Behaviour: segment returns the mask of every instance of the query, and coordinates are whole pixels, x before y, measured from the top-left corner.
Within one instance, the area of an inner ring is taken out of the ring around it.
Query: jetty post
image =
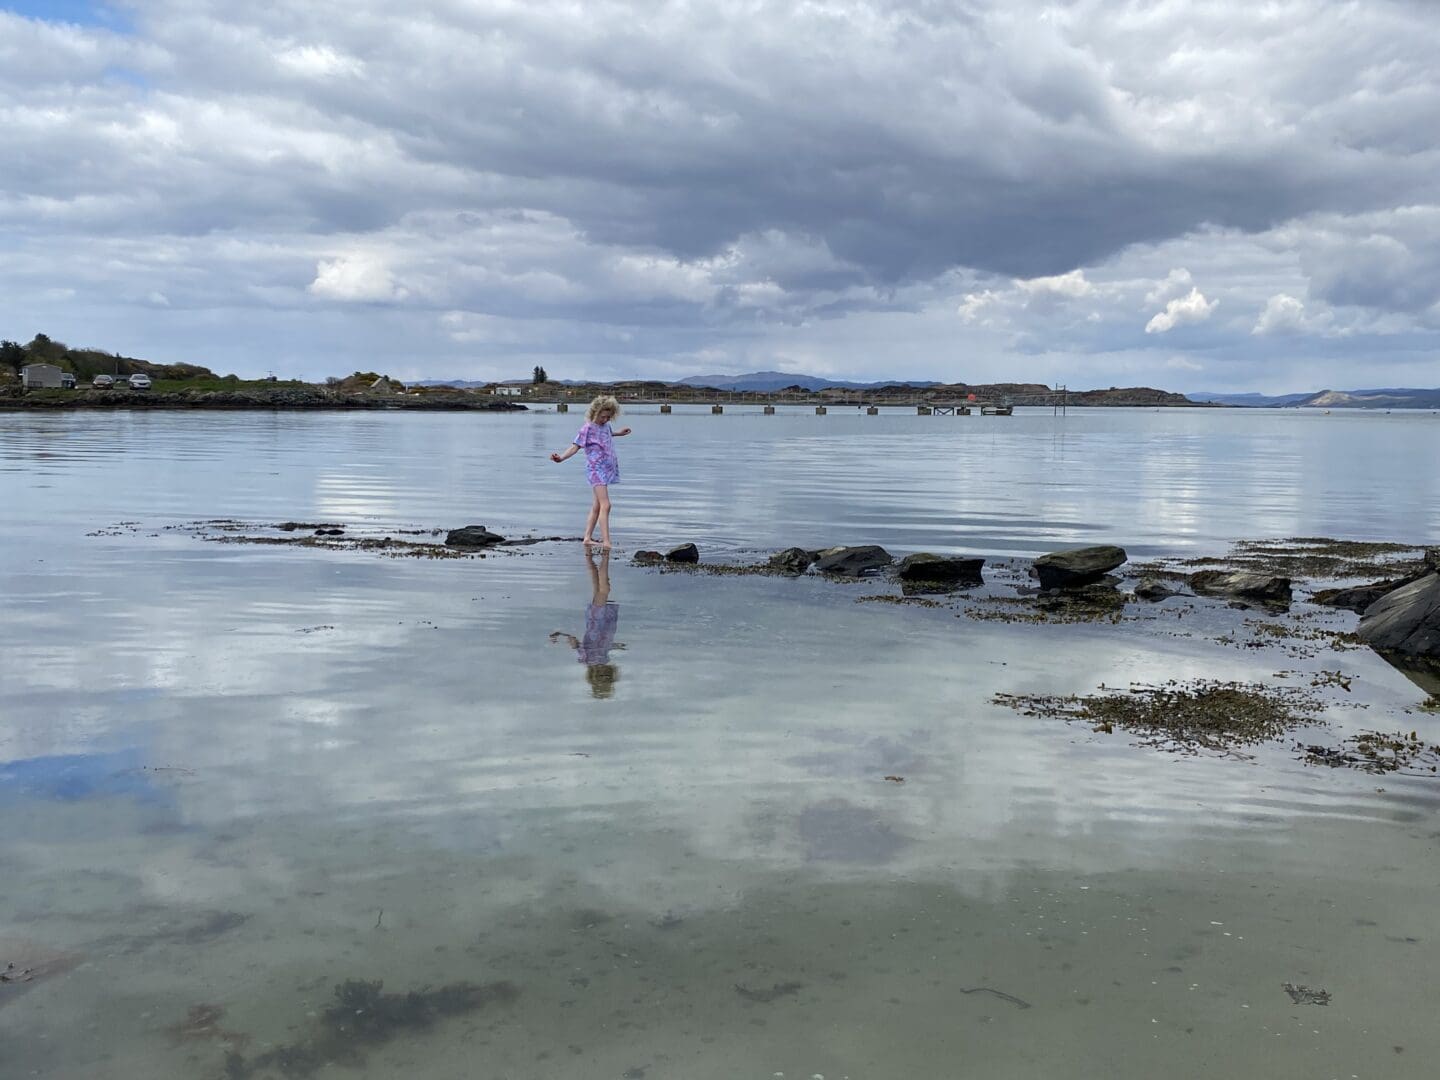
[[[763,415],[776,415],[776,410],[774,406],[768,404],[763,407]]]
[[[723,405],[719,404],[712,404],[711,411],[712,415],[721,415],[724,411]]]
[[[669,404],[662,404],[660,407],[660,413],[665,415],[672,414],[674,408]]]
[[[815,414],[820,416],[827,415],[827,410],[826,406],[822,405],[817,405],[815,408]]]

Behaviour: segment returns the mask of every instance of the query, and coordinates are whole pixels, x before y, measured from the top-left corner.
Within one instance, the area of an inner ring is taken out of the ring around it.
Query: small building
[[[497,385],[494,389],[494,394],[498,396],[511,397],[517,397],[522,395],[525,391],[525,387],[518,385]]]
[[[397,388],[387,376],[381,376],[372,382],[368,388],[369,392],[380,393],[390,393],[397,392]]]
[[[42,363],[26,365],[21,369],[22,384],[26,389],[49,388],[62,388],[64,371],[58,366]]]

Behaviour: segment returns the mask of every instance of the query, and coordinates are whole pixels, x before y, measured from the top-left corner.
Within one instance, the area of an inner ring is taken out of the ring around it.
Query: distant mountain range
[[[1310,393],[1275,395],[1194,392],[1187,395],[1192,401],[1246,407],[1388,408],[1408,408],[1429,409],[1440,408],[1440,389],[1404,388],[1381,388],[1346,391],[1326,390]]]
[[[936,381],[893,379],[873,382],[839,381],[811,375],[768,371],[736,375],[707,375],[691,376],[679,380],[677,384],[727,390],[750,391],[775,391],[795,385],[807,390],[817,390],[829,388],[846,389],[867,389],[886,386],[902,386],[925,387],[939,385]]]

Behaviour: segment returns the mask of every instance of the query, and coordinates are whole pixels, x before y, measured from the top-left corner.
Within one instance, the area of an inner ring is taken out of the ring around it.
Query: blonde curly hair
[[[594,423],[602,411],[608,411],[612,420],[618,416],[621,410],[618,401],[614,396],[602,395],[593,399],[587,410],[586,417],[587,421]]]

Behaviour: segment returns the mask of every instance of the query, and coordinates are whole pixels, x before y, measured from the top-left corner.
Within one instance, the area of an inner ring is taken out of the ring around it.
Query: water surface
[[[610,561],[613,639],[600,659],[584,650],[593,577],[574,544],[458,561],[207,543],[175,525],[202,519],[342,521],[371,531],[481,523],[508,535],[577,534],[588,498],[580,466],[545,461],[579,426],[574,415],[0,414],[0,813],[0,954],[42,958],[53,974],[0,991],[0,1072],[7,1076],[206,1077],[243,1074],[278,1048],[323,1048],[342,1059],[311,1071],[322,1077],[1005,1077],[1424,1077],[1436,1055],[1437,791],[1433,779],[1308,769],[1282,744],[1238,756],[1173,757],[991,704],[995,692],[1089,692],[1098,685],[1201,676],[1265,681],[1318,663],[1149,626],[1020,626],[854,601],[868,586],[659,574]],[[891,549],[1017,555],[1088,541],[1121,543],[1135,556],[1220,552],[1235,537],[1306,535],[1421,540],[1440,534],[1440,484],[1431,471],[1440,417],[1415,415],[1093,410],[971,418],[684,412],[628,416],[614,531],[627,549],[693,540],[714,559],[796,544],[879,542]],[[325,1035],[324,1015],[347,980],[383,980],[385,992],[507,983],[474,1010],[347,1043]],[[1415,687],[1368,652],[1342,654],[1360,708],[1332,708],[1335,729],[1430,726]],[[1283,983],[1329,990],[1330,1005],[1295,1004]]]

